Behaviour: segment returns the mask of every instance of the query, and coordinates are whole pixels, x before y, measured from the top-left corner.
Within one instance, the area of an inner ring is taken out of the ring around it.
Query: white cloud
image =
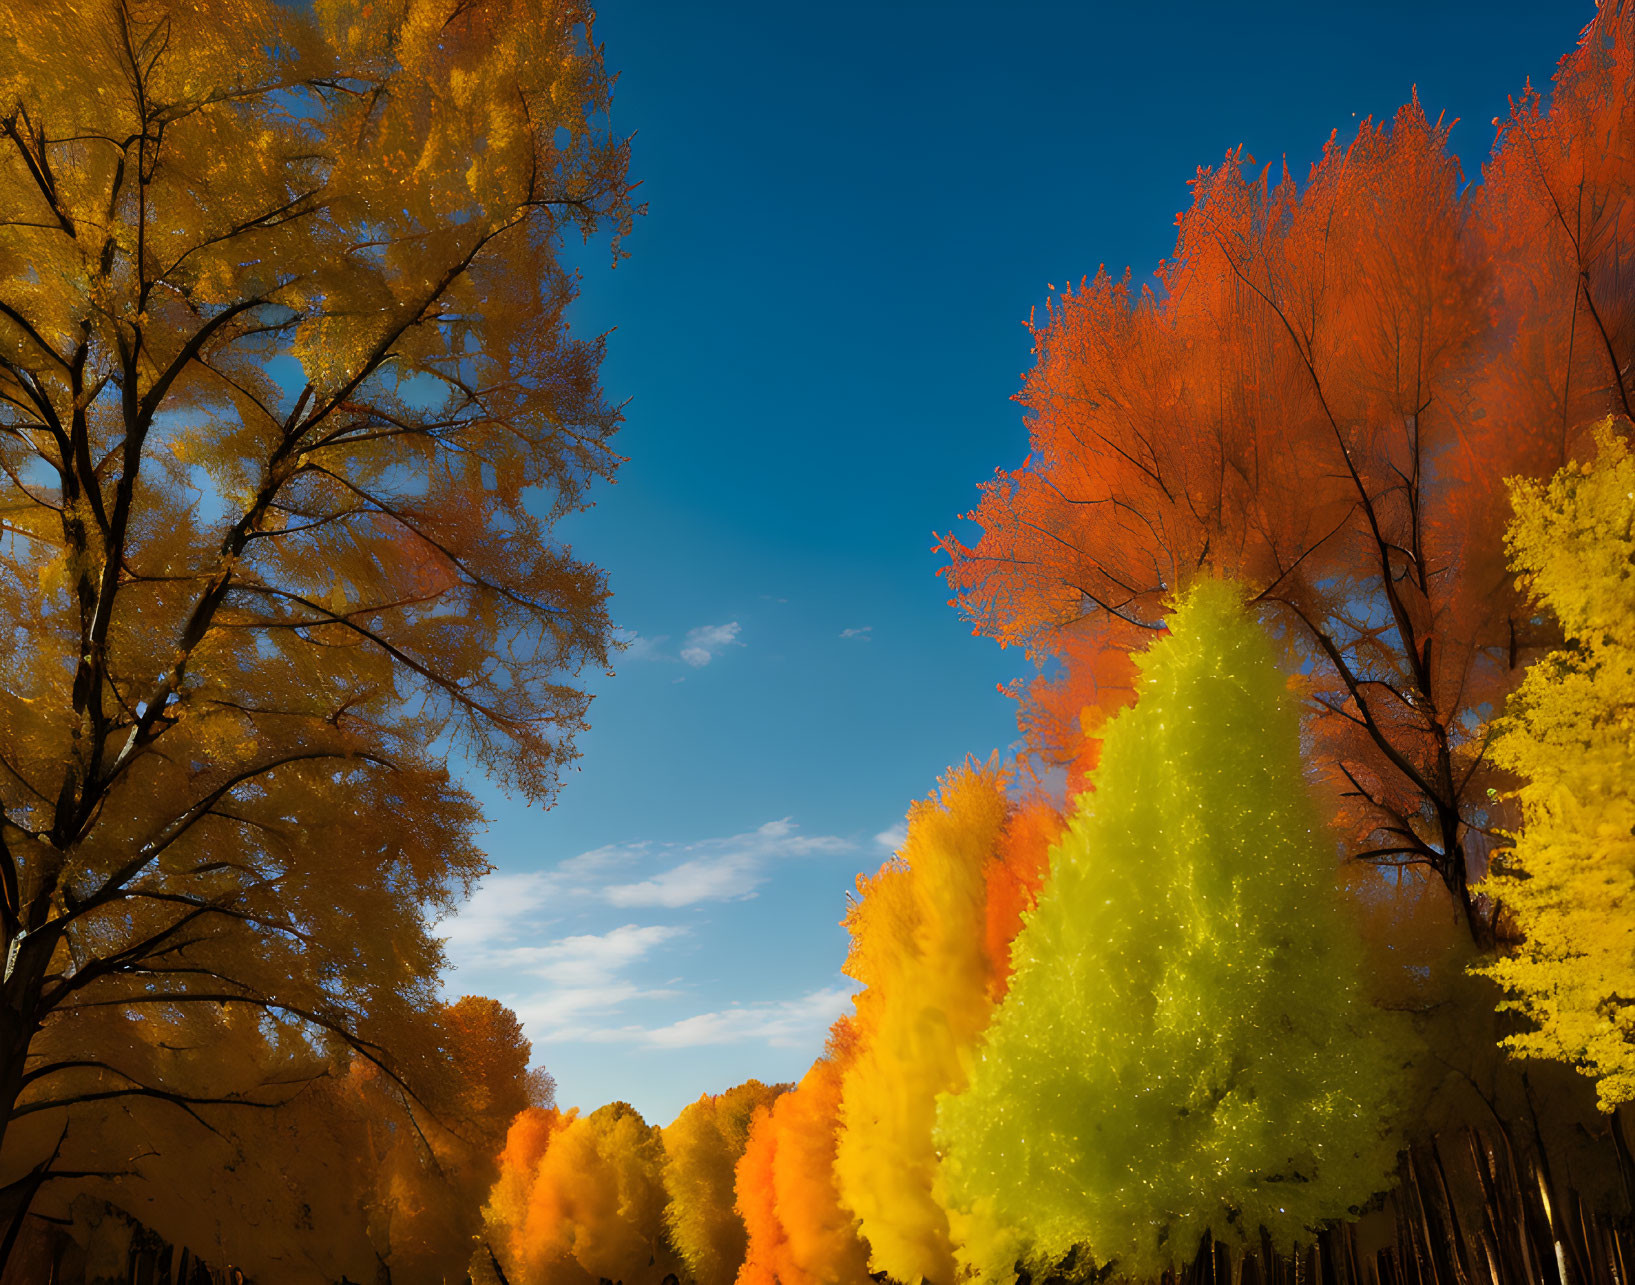
[[[848,852],[856,845],[837,836],[801,834],[792,819],[783,818],[736,835],[683,844],[642,841],[603,845],[559,862],[547,871],[487,876],[464,906],[438,926],[457,964],[486,964],[503,956],[510,966],[524,957],[518,951],[539,951],[540,947],[509,948],[517,939],[539,938],[541,928],[552,920],[539,917],[542,910],[583,912],[589,904],[602,903],[615,906],[677,908],[708,901],[727,901],[750,897],[770,876],[769,866],[784,858]],[[640,868],[654,873],[634,878]]]
[[[535,1038],[545,1036],[557,1040],[583,1034],[585,1020],[605,1016],[626,1002],[647,997],[657,992],[646,992],[627,980],[602,986],[553,988],[514,1003],[514,1011]]]
[[[758,1002],[695,1015],[656,1028],[629,1026],[584,1032],[580,1038],[599,1043],[631,1043],[648,1047],[672,1049],[759,1042],[775,1047],[798,1047],[820,1041],[835,1019],[850,1008],[856,984],[815,990],[793,1000]]]
[[[657,946],[685,933],[687,929],[672,926],[628,924],[602,934],[584,934],[563,938],[543,946],[516,947],[506,953],[511,966],[564,986],[587,987],[608,985],[620,973],[639,962]]]
[[[603,889],[601,894],[609,903],[620,907],[655,906],[673,909],[706,901],[736,900],[748,897],[768,878],[766,866],[779,858],[846,851],[853,845],[835,836],[801,836],[789,818],[760,825],[755,831],[722,839],[713,839],[674,848],[677,854],[688,858],[645,880],[614,885]]]
[[[604,895],[611,904],[622,907],[649,906],[676,908],[708,900],[732,900],[746,896],[765,879],[754,855],[745,853],[685,862],[648,880],[607,888]]]
[[[631,660],[674,663],[679,660],[694,668],[704,667],[730,647],[746,645],[738,638],[741,628],[739,621],[731,621],[721,624],[699,626],[689,630],[684,638],[678,656],[664,645],[671,640],[668,634],[645,636],[634,630],[618,629],[614,631],[615,639],[624,644],[622,655]]]
[[[558,879],[575,882],[591,880],[638,860],[651,846],[646,840],[620,844],[607,844],[559,862],[552,872]]]
[[[869,641],[873,626],[866,625],[858,627],[850,627],[842,630],[839,636],[844,639],[859,638],[864,641]]]
[[[882,847],[894,852],[898,851],[906,841],[907,835],[907,821],[903,820],[874,836],[874,841]]]
[[[738,641],[740,626],[736,620],[722,624],[700,626],[689,630],[679,658],[695,668],[703,667],[728,647],[745,645]]]
[[[517,923],[550,902],[557,890],[557,881],[547,871],[509,874],[494,874],[486,877],[457,913],[444,919],[437,929],[455,953],[464,953],[480,948],[486,943],[507,939],[515,934]]]
[[[503,969],[506,976],[515,979],[520,974],[544,980],[548,988],[508,1000],[533,1037],[557,1040],[585,1037],[627,1002],[673,997],[675,991],[641,986],[625,975],[660,946],[687,933],[683,927],[627,924],[604,933],[572,935],[538,946],[516,946],[492,952],[486,962]]]
[[[686,908],[753,898],[773,879],[782,860],[855,851],[857,844],[835,836],[803,834],[792,820],[784,817],[736,834],[679,844],[646,840],[605,845],[578,853],[542,871],[490,875],[462,908],[439,927],[456,970],[448,979],[451,995],[467,992],[491,995],[514,1009],[547,1065],[554,1050],[577,1044],[651,1050],[654,1058],[671,1049],[760,1043],[787,1049],[821,1046],[822,1037],[851,994],[844,986],[815,990],[788,1000],[728,1004],[743,966],[722,963],[719,934],[701,926],[711,921],[690,918],[683,924],[640,923],[643,914],[665,915]],[[721,978],[706,985],[695,973],[701,966]],[[634,920],[610,927],[610,917]]]

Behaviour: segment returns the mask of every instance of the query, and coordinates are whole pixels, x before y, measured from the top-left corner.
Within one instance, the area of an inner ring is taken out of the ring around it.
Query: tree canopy
[[[842,1077],[834,1173],[841,1203],[857,1215],[861,1235],[870,1248],[870,1268],[898,1280],[953,1285],[957,1270],[946,1213],[933,1195],[938,1153],[933,1140],[937,1095],[964,1088],[966,1069],[1008,972],[1010,939],[1045,867],[1042,841],[1055,836],[1035,808],[1015,808],[1006,796],[1006,778],[993,763],[984,768],[969,763],[945,776],[938,795],[915,804],[908,814],[906,838],[899,852],[871,878],[858,878],[858,896],[845,921],[853,942],[845,971],[866,987],[855,999],[856,1054]]]
[[[793,1089],[755,1111],[745,1149],[735,1170],[736,1207],[749,1234],[746,1255],[737,1278],[738,1285],[861,1285],[868,1280],[868,1244],[858,1235],[858,1219],[842,1205],[836,1182],[835,1163],[842,1079],[857,1051],[855,1023],[844,1016],[832,1027],[825,1051]]]
[[[1243,611],[1237,585],[1205,578],[1179,598],[1165,633],[1137,658],[1139,699],[1108,725],[1095,791],[1084,793],[1051,860],[1049,875],[1011,950],[1015,975],[976,1052],[967,1082],[937,1100],[938,1189],[962,1264],[983,1280],[1010,1281],[1017,1260],[1048,1266],[1082,1246],[1096,1264],[1139,1278],[1190,1262],[1206,1232],[1227,1243],[1256,1244],[1263,1228],[1283,1246],[1388,1188],[1399,1141],[1394,1125],[1412,1045],[1362,994],[1362,952],[1336,883],[1334,847],[1302,779],[1298,721],[1268,640]]]
[[[1199,175],[1155,289],[1101,271],[1056,298],[1034,332],[1036,361],[1018,398],[1029,412],[1030,457],[983,486],[974,543],[949,533],[945,574],[958,604],[981,631],[1067,666],[1059,680],[1035,685],[1023,707],[1023,727],[1038,752],[1071,766],[1085,706],[1115,707],[1128,697],[1119,660],[1158,625],[1165,596],[1202,566],[1242,578],[1310,679],[1307,701],[1316,767],[1331,781],[1353,856],[1430,868],[1447,886],[1480,939],[1490,936],[1487,912],[1469,893],[1502,815],[1488,791],[1501,782],[1486,751],[1486,718],[1553,636],[1518,600],[1503,560],[1504,478],[1553,473],[1606,413],[1630,414],[1629,370],[1635,357],[1634,243],[1622,231],[1635,216],[1634,12],[1607,3],[1559,68],[1548,104],[1532,89],[1515,99],[1480,183],[1469,183],[1447,145],[1450,122],[1428,119],[1415,98],[1389,122],[1365,121],[1349,144],[1332,138],[1303,183],[1236,150]]]
[[[742,1267],[748,1244],[747,1230],[735,1206],[735,1170],[746,1148],[754,1113],[775,1101],[790,1085],[766,1085],[751,1079],[718,1095],[704,1095],[683,1109],[663,1133],[665,1151],[664,1182],[668,1200],[666,1220],[671,1242],[695,1285],[732,1285]]]
[[[267,0],[93,0],[68,7],[10,0],[0,8],[0,548],[0,957],[0,1235],[39,1187],[110,1166],[82,1112],[112,1100],[155,1135],[213,1120],[217,1108],[287,1099],[300,1085],[173,1072],[170,1033],[195,1005],[246,1007],[298,1045],[362,1058],[400,1092],[435,1098],[442,1063],[434,922],[486,867],[473,838],[479,812],[446,766],[456,752],[535,801],[550,801],[588,706],[572,676],[608,659],[605,579],[551,537],[551,526],[615,467],[609,440],[620,418],[597,387],[601,341],[569,335],[564,313],[578,286],[558,258],[564,235],[630,227],[626,146],[608,130],[609,85],[586,7],[547,0],[319,0],[311,17]]]

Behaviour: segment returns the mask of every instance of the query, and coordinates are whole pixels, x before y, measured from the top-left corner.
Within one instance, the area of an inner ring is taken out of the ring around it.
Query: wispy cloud
[[[458,912],[439,923],[438,933],[447,940],[456,964],[485,964],[509,944],[543,936],[542,929],[565,913],[582,913],[595,904],[673,909],[708,901],[730,901],[750,897],[771,875],[771,867],[780,860],[811,855],[836,854],[852,850],[854,843],[833,835],[803,835],[791,818],[782,818],[740,834],[685,843],[663,843],[644,840],[600,846],[561,861],[546,871],[490,875]]]
[[[802,836],[789,818],[764,824],[752,832],[670,848],[677,855],[687,854],[685,859],[646,879],[605,887],[601,894],[609,903],[622,907],[654,906],[673,909],[706,901],[737,900],[755,895],[755,891],[768,877],[768,866],[776,860],[789,857],[848,851],[853,845],[837,836]]]
[[[601,934],[577,934],[536,946],[514,946],[494,952],[489,962],[502,967],[512,979],[524,975],[546,981],[549,987],[514,1001],[515,1010],[534,1035],[561,1038],[580,1034],[604,1022],[628,1001],[669,997],[675,992],[641,986],[626,975],[660,946],[687,933],[682,927],[628,924]]]
[[[601,878],[636,862],[654,846],[645,840],[625,843],[607,844],[561,861],[552,869],[552,875],[558,880],[569,883],[580,884]]]
[[[798,1047],[820,1041],[835,1019],[850,1008],[856,984],[815,990],[795,999],[738,1005],[695,1015],[659,1027],[623,1026],[585,1033],[581,1038],[600,1043],[628,1043],[667,1049],[761,1042],[774,1047]]]
[[[722,624],[700,626],[689,630],[679,658],[695,668],[703,667],[729,647],[745,645],[738,640],[740,629],[739,621],[733,621]]]
[[[851,639],[856,638],[868,642],[874,626],[868,625],[858,627],[849,627],[841,631],[839,636],[844,639]]]
[[[599,1029],[594,1023],[616,1013],[621,1005],[633,1001],[662,996],[664,992],[646,991],[626,980],[599,986],[549,988],[520,999],[512,998],[511,1006],[535,1042],[593,1038]]]
[[[694,668],[703,668],[729,648],[746,645],[738,638],[742,627],[737,620],[724,623],[698,626],[686,632],[678,653],[666,646],[670,641],[670,634],[661,634],[649,636],[627,629],[615,630],[615,638],[623,644],[622,656],[630,660],[674,663],[680,661]]]
[[[448,941],[451,951],[461,954],[512,936],[521,922],[533,919],[538,910],[551,902],[559,881],[548,871],[488,875],[456,914],[444,919],[438,926],[437,933]]]
[[[573,855],[542,871],[490,875],[458,913],[438,925],[451,963],[450,991],[490,994],[514,1009],[544,1060],[568,1046],[616,1044],[660,1058],[665,1050],[758,1043],[784,1049],[821,1047],[823,1033],[849,1002],[851,990],[841,981],[785,999],[731,1004],[744,975],[709,918],[691,910],[685,924],[641,923],[641,918],[757,897],[775,879],[781,862],[855,851],[857,843],[833,835],[804,833],[787,817],[736,834],[684,843],[645,840],[605,845]],[[631,921],[609,926],[613,916]],[[707,969],[708,983],[695,974]]]
[[[663,943],[685,934],[685,927],[628,924],[602,934],[581,934],[560,939],[542,946],[516,947],[508,953],[513,966],[547,980],[566,986],[591,986],[607,984]]]
[[[907,821],[903,820],[874,836],[875,843],[884,848],[894,852],[900,849],[906,841],[907,835]]]

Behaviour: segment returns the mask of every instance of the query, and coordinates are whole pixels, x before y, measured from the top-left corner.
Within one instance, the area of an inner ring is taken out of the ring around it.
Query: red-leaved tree
[[[1448,145],[1449,123],[1428,120],[1415,98],[1389,124],[1365,121],[1348,146],[1333,137],[1303,185],[1234,151],[1220,168],[1199,170],[1172,260],[1159,266],[1155,288],[1100,273],[1052,301],[1020,399],[1030,414],[1030,458],[984,485],[975,544],[945,535],[948,584],[979,631],[1064,662],[1067,676],[1024,697],[1023,729],[1044,756],[1070,762],[1073,693],[1088,686],[1104,699],[1110,684],[1074,679],[1075,668],[1134,645],[1161,621],[1165,596],[1206,566],[1245,579],[1302,675],[1314,761],[1332,785],[1353,856],[1435,870],[1480,940],[1493,926],[1468,885],[1484,863],[1495,819],[1485,725],[1543,638],[1503,563],[1504,477],[1549,474],[1573,452],[1585,427],[1609,413],[1629,415],[1629,364],[1635,344],[1635,164],[1634,6],[1608,0],[1559,69],[1548,106],[1530,89],[1513,103],[1480,184],[1468,185]]]

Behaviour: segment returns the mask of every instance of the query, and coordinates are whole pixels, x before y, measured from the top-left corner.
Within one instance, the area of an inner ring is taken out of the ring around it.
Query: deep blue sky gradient
[[[600,678],[581,760],[553,811],[527,810],[480,787],[494,820],[487,841],[502,880],[475,945],[456,942],[453,989],[499,994],[523,1011],[574,971],[528,972],[542,947],[558,962],[622,924],[671,934],[609,973],[661,994],[605,1006],[566,1026],[531,1019],[537,1057],[559,1077],[562,1101],[589,1108],[622,1097],[662,1124],[688,1099],[748,1077],[795,1078],[821,1049],[822,1023],[810,1014],[768,1043],[751,1022],[701,1025],[737,1033],[714,1045],[642,1034],[690,1016],[745,1008],[772,1019],[800,997],[842,984],[844,890],[888,853],[876,840],[950,763],[1009,744],[1014,712],[995,685],[1029,670],[1023,657],[972,635],[948,606],[931,543],[976,501],[976,483],[1026,454],[1025,427],[1011,398],[1030,359],[1024,320],[1057,288],[1105,265],[1145,275],[1169,252],[1190,177],[1238,144],[1303,176],[1333,128],[1347,139],[1365,114],[1391,115],[1417,85],[1427,112],[1461,118],[1452,142],[1474,180],[1494,134],[1490,123],[1529,76],[1542,84],[1594,11],[1591,3],[1078,3],[676,4],[668,0],[607,0],[596,27],[618,79],[615,126],[635,135],[632,170],[650,207],[611,274],[604,245],[573,253],[585,272],[575,325],[610,335],[604,384],[627,407],[619,482],[563,529],[578,553],[609,570],[615,621],[648,641]],[[534,888],[556,862],[605,845],[647,843],[618,867],[629,880],[714,851],[706,842],[780,820],[851,847],[764,859],[753,898],[664,908],[602,904],[593,885],[531,905],[506,890]],[[674,658],[690,629],[737,622],[737,641],[697,669]],[[585,1039],[588,1026],[625,1033]]]

